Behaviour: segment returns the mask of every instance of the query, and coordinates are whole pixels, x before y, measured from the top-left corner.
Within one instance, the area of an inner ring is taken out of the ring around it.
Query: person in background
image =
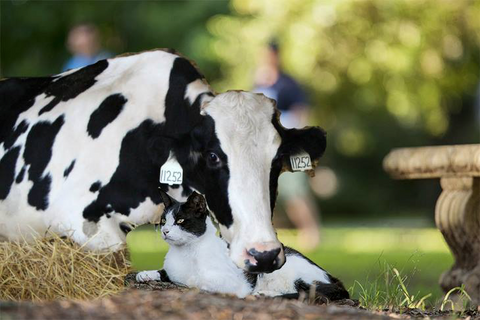
[[[277,107],[281,112],[280,120],[283,126],[287,128],[301,128],[307,125],[307,122],[309,110],[305,95],[299,84],[291,77],[282,71],[280,65],[280,52],[277,44],[272,42],[265,48],[255,75],[255,92],[261,93],[277,102]],[[308,177],[306,174],[285,172],[279,177],[278,198],[278,202],[284,209],[288,217],[299,231],[299,245],[306,250],[311,250],[318,246],[320,239],[319,212],[317,205],[312,196],[308,181]]]
[[[73,56],[64,64],[62,71],[81,67],[92,64],[103,59],[109,58],[111,54],[101,49],[99,32],[96,26],[90,23],[84,23],[74,26],[69,32],[66,46]]]

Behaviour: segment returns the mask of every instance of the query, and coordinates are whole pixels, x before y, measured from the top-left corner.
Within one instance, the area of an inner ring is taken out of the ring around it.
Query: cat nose
[[[163,230],[164,235],[167,235],[169,232],[169,230]]]

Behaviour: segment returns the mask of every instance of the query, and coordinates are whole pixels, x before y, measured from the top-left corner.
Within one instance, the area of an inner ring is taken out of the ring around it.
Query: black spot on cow
[[[38,114],[40,115],[46,112],[51,111],[60,101],[61,103],[61,99],[54,97],[52,100],[41,109],[40,110]]]
[[[7,152],[0,161],[0,200],[6,199],[9,193],[14,180],[15,174],[15,168],[18,157],[20,151],[20,147],[15,147]]]
[[[26,168],[27,167],[23,166],[16,178],[15,182],[18,184],[19,184],[23,181],[26,170]]]
[[[19,124],[18,124],[12,133],[5,139],[4,144],[4,149],[7,150],[12,147],[20,136],[27,131],[28,127],[28,123],[24,120]]]
[[[282,158],[278,156],[278,150],[277,152],[277,156],[272,160],[269,181],[270,201],[270,205],[272,213],[272,217],[273,215],[273,211],[275,207],[277,197],[278,193],[278,180],[281,173],[282,167],[283,167]]]
[[[96,63],[80,69],[68,75],[59,77],[48,86],[45,91],[45,95],[54,97],[48,104],[39,111],[39,115],[52,110],[57,104],[63,101],[67,101],[76,97],[94,85],[96,81],[95,78],[105,70],[108,66],[107,60],[101,60]]]
[[[221,148],[220,143],[215,132],[215,124],[213,119],[209,116],[203,116],[201,121],[190,133],[188,138],[177,140],[173,147],[177,159],[184,171],[184,188],[188,186],[205,195],[209,207],[214,214],[218,222],[223,225],[229,227],[233,222],[231,208],[228,202],[228,184],[230,177],[230,172],[228,166],[228,158]],[[221,165],[210,165],[206,160],[211,152],[215,153],[221,160]],[[192,161],[190,155],[193,151],[202,154],[196,162]]]
[[[184,161],[190,161],[188,157],[190,150],[190,133],[196,125],[200,123],[202,119],[199,112],[201,100],[197,98],[193,105],[185,97],[187,85],[192,82],[203,77],[188,60],[181,58],[176,58],[170,73],[169,82],[169,88],[165,100],[165,113],[166,121],[161,124],[155,124],[150,120],[145,121],[135,129],[128,132],[122,141],[119,164],[110,181],[99,190],[97,199],[87,206],[84,210],[83,215],[87,220],[97,222],[104,213],[107,205],[111,205],[114,211],[125,215],[129,214],[131,209],[136,207],[148,197],[156,204],[160,204],[162,200],[158,192],[158,178],[160,166],[167,160],[169,153],[174,147],[187,155]],[[196,175],[195,190],[203,183],[202,177]],[[163,186],[166,190],[168,186]]]
[[[69,166],[64,170],[64,174],[63,174],[65,178],[69,176],[69,175],[73,169],[75,164],[75,160],[73,160]]]
[[[135,129],[128,132],[123,139],[120,152],[118,167],[108,183],[99,189],[97,199],[88,205],[83,212],[83,217],[90,221],[98,222],[101,217],[109,206],[116,212],[127,216],[132,208],[136,208],[149,197],[156,205],[162,202],[158,189],[158,180],[159,166],[152,161],[149,152],[150,141],[162,128],[162,124],[155,124],[150,120],[146,120]],[[165,154],[163,161],[166,161],[169,152],[162,148]]]
[[[51,180],[51,176],[49,174],[37,180],[33,185],[29,192],[28,197],[28,203],[32,206],[39,210],[46,210],[48,207],[48,195],[50,191]]]
[[[165,125],[165,132],[170,136],[175,136],[187,133],[199,122],[201,117],[199,113],[200,103],[200,96],[196,98],[198,101],[192,105],[190,104],[189,100],[185,98],[186,89],[188,84],[198,79],[203,79],[203,77],[187,59],[179,57],[175,59],[173,66],[170,73],[169,82],[169,88],[165,100],[165,116],[166,120]]]
[[[100,190],[101,186],[101,182],[100,181],[96,181],[96,182],[92,184],[89,190],[90,192],[94,193]]]
[[[7,143],[13,145],[16,139],[11,135],[15,136],[14,128],[20,114],[32,107],[35,101],[35,98],[44,91],[54,78],[50,77],[45,78],[13,78],[0,81],[0,143],[4,142],[8,139],[11,141]]]
[[[34,125],[28,133],[23,156],[25,161],[25,165],[30,165],[28,172],[28,177],[33,183],[32,189],[29,191],[28,200],[29,204],[35,207],[39,210],[45,210],[48,206],[47,198],[50,188],[51,179],[49,175],[43,176],[45,169],[50,161],[52,154],[52,150],[55,139],[57,135],[64,123],[64,117],[60,115],[53,123],[49,122],[40,122]]]
[[[93,113],[91,114],[89,122],[87,126],[87,131],[90,136],[95,139],[99,137],[103,129],[110,123],[116,119],[121,112],[127,100],[123,95],[119,94],[114,94],[107,97]]]

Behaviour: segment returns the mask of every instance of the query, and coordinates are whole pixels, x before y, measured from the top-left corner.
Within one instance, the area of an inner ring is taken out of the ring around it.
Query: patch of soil
[[[452,313],[430,314],[417,310],[408,310],[402,314],[392,314],[387,311],[374,313],[358,308],[356,301],[347,299],[334,303],[320,305],[305,301],[250,296],[244,299],[239,299],[233,296],[220,294],[212,294],[157,281],[141,284],[135,282],[135,275],[128,275],[125,281],[127,289],[118,295],[90,301],[60,301],[36,303],[16,303],[6,302],[0,303],[0,320],[21,319],[174,319],[232,319],[236,320],[245,319],[275,320],[300,319],[357,319],[361,320],[394,319],[407,319],[411,317],[452,317]],[[476,311],[471,314],[466,314],[473,319],[479,317]]]

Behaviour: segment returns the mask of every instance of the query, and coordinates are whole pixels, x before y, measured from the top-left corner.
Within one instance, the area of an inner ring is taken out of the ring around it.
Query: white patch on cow
[[[190,104],[194,105],[193,104],[199,95],[203,93],[210,92],[212,91],[210,89],[203,79],[197,79],[189,84],[187,87],[186,93],[185,94],[185,98],[189,100]],[[200,105],[206,101],[210,101],[213,97],[209,96],[203,96]]]
[[[310,263],[302,257],[297,255],[288,255],[285,263],[282,268],[268,274],[262,274],[262,276],[258,278],[254,291],[257,294],[263,294],[269,296],[274,296],[297,292],[295,285],[295,280],[300,279],[309,285],[311,285],[315,282],[330,283],[328,275],[324,270]]]
[[[178,201],[184,202],[187,200],[188,196],[185,196],[183,195],[184,189],[182,186],[177,186],[176,188],[170,187],[169,188],[167,193],[173,198]]]
[[[197,163],[200,158],[203,155],[199,152],[195,151],[191,151],[189,155],[190,160],[194,163]]]
[[[159,223],[162,214],[164,210],[164,204],[156,205],[149,197],[145,201],[140,204],[137,208],[131,209],[129,216],[128,215],[129,220],[133,222],[138,225],[147,224],[147,223],[152,224]]]
[[[230,178],[228,186],[228,195],[233,217],[233,224],[228,228],[221,226],[222,235],[231,245],[231,256],[239,267],[243,267],[245,258],[245,251],[262,244],[279,244],[271,220],[270,195],[269,185],[271,164],[281,143],[281,138],[271,122],[274,112],[274,104],[263,95],[246,92],[231,91],[217,96],[205,106],[204,111],[214,119],[216,131],[222,149],[228,157],[230,174]],[[248,239],[250,243],[244,243]]]
[[[120,230],[120,223],[128,221],[128,217],[118,213],[110,213],[110,218],[105,215],[101,217],[97,225],[98,228],[96,233],[84,239],[86,235],[82,233],[77,229],[70,234],[74,241],[83,243],[86,248],[94,250],[112,251],[116,251],[124,248],[126,240],[126,235]]]

